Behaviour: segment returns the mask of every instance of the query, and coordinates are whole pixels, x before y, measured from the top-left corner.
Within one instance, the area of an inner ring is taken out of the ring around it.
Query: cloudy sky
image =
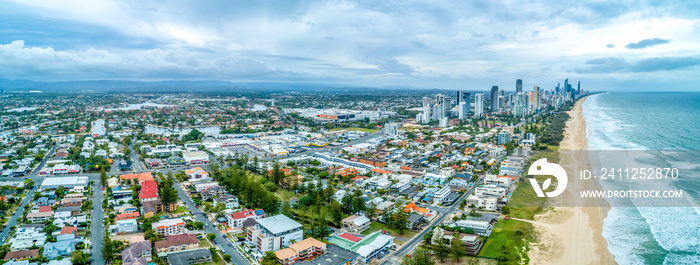
[[[416,1],[406,0],[388,1],[211,1],[169,0],[147,1],[72,0],[52,1],[0,1],[0,78],[53,81],[106,79],[125,80],[213,80],[334,83],[369,86],[407,86],[456,89],[485,90],[494,85],[513,90],[517,78],[522,78],[527,89],[535,85],[550,89],[565,78],[582,82],[582,88],[594,90],[700,90],[700,1],[596,1],[585,3],[578,1]]]

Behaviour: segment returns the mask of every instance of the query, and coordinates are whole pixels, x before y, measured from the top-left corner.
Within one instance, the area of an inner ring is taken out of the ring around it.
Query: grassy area
[[[206,239],[202,239],[200,242],[201,247],[203,248],[207,248],[207,249],[213,245]]]
[[[300,195],[295,195],[294,192],[284,189],[280,188],[275,192],[278,198],[282,201],[288,201],[292,198],[294,197],[298,197]]]
[[[377,222],[372,222],[369,228],[361,232],[362,235],[367,235],[373,232],[381,230],[389,231],[392,236],[396,236],[404,238],[411,238],[413,237],[418,233],[409,229],[404,229],[403,234],[399,234],[399,231],[392,228],[389,228],[384,224]]]
[[[178,206],[176,210],[172,213],[181,213],[185,212],[185,208],[182,206]]]
[[[533,220],[535,214],[541,213],[544,210],[546,198],[538,197],[527,179],[521,179],[507,205],[510,209],[510,216],[523,219]],[[523,168],[528,168],[532,161],[542,158],[547,158],[549,162],[558,162],[558,152],[554,151],[538,151],[533,156]],[[545,179],[549,178],[549,176],[534,176],[541,184]],[[545,190],[548,191],[555,189],[554,184],[549,188]],[[552,179],[553,183],[556,183],[556,179]]]
[[[350,127],[346,128],[336,128],[328,130],[330,131],[337,131],[341,130],[354,131],[361,131],[369,133],[373,133],[379,131],[379,129],[370,129],[355,127]]]
[[[535,240],[532,224],[526,222],[510,219],[512,220],[499,220],[496,224],[491,235],[486,241],[478,256],[491,257],[501,260],[501,264],[529,264],[529,258],[527,254],[529,248],[529,243]]]

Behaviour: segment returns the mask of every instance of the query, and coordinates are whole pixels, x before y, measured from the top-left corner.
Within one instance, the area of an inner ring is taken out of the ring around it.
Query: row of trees
[[[273,191],[272,191],[262,183],[262,180],[254,175],[249,176],[247,172],[246,172],[236,165],[236,166],[230,168],[226,168],[220,171],[217,177],[219,183],[225,185],[232,193],[237,195],[241,203],[250,208],[262,208],[267,214],[272,215],[279,212],[279,200]]]

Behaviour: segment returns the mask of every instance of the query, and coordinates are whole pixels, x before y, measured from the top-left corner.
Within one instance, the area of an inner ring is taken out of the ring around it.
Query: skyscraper
[[[534,109],[538,109],[540,108],[541,94],[540,87],[538,86],[534,86],[534,100],[533,98]]]
[[[442,94],[437,94],[435,100],[435,104],[441,106],[438,108],[433,110],[439,112],[437,115],[437,120],[439,120],[444,117],[446,117],[446,112],[449,107],[448,105],[451,103],[449,98]]]
[[[506,106],[505,103],[505,90],[499,90],[499,94],[498,99],[499,105],[497,105],[501,108],[504,108]]]
[[[458,118],[461,120],[462,120],[466,119],[469,107],[469,105],[467,102],[463,101],[462,102],[461,101],[457,107],[458,114]]]
[[[521,79],[517,79],[516,82],[516,94],[522,92],[522,81]]]
[[[580,94],[581,92],[580,86],[581,82],[579,81],[578,80],[577,94]]]
[[[518,92],[514,97],[513,115],[516,117],[520,117],[521,118],[525,116],[526,114],[526,95],[521,92]]]
[[[497,112],[499,108],[498,93],[498,86],[492,86],[490,97],[491,105],[491,111],[493,112]]]
[[[482,117],[483,113],[483,108],[484,94],[480,93],[478,93],[474,95],[475,97],[474,116],[477,117]]]
[[[466,102],[469,106],[470,102],[470,93],[463,91],[457,91],[457,98],[455,103],[458,107],[461,102]]]

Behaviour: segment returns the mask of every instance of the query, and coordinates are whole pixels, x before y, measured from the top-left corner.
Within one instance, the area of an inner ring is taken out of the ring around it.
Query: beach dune
[[[603,221],[608,211],[608,207],[555,207],[555,208],[535,217],[534,225],[538,242],[531,244],[529,255],[531,259],[530,264],[616,264],[613,255],[609,253],[607,243],[602,236]],[[586,98],[578,101],[572,110],[568,112],[570,118],[567,122],[564,138],[560,146],[560,150],[587,150],[586,126],[582,110],[582,105]],[[560,163],[576,169],[590,169],[587,157],[579,155],[575,156],[563,151],[560,156]],[[567,187],[568,193],[583,187]],[[590,182],[584,185],[598,186],[596,182]]]

